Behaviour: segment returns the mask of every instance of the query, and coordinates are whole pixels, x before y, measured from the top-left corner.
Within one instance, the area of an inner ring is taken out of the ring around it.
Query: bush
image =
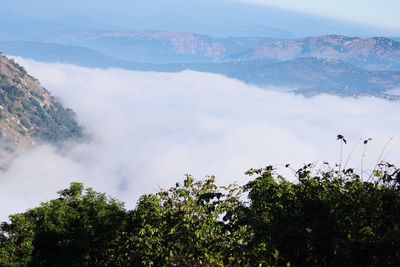
[[[291,182],[276,174],[273,167],[249,170],[246,174],[256,177],[244,186],[232,185],[221,187],[217,186],[213,177],[198,181],[188,175],[184,181],[169,189],[141,197],[135,209],[127,211],[122,203],[90,189],[84,189],[82,184],[74,183],[69,188],[59,192],[59,197],[26,212],[10,216],[10,221],[1,224],[0,243],[0,266],[226,266],[398,266],[400,262],[400,170],[385,162],[365,182],[351,169],[340,170],[315,170],[311,164],[296,171],[297,182]]]

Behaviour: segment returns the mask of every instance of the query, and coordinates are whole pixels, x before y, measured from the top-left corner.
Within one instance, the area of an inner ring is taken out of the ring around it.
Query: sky
[[[400,162],[400,103],[371,97],[351,98],[323,95],[312,98],[281,92],[279,87],[270,87],[265,90],[219,75],[186,71],[179,73],[168,73],[138,72],[116,69],[90,69],[68,65],[43,63],[17,58],[20,63],[66,106],[75,110],[79,121],[93,138],[91,142],[72,144],[60,149],[43,143],[18,156],[6,171],[0,171],[0,203],[7,203],[0,210],[0,220],[5,220],[9,214],[23,211],[56,196],[56,192],[67,187],[70,182],[79,181],[101,192],[105,192],[126,202],[131,209],[142,194],[156,193],[159,188],[167,188],[182,180],[187,172],[200,179],[208,175],[215,175],[219,184],[236,183],[243,184],[250,180],[243,174],[247,169],[263,167],[272,164],[278,167],[280,173],[293,178],[293,171],[283,167],[288,162],[295,171],[307,163],[314,163],[321,167],[322,162],[339,163],[360,170],[362,161],[366,177],[372,171],[382,152],[381,159],[396,163]],[[343,134],[348,142],[340,154],[340,142],[336,140],[337,134]],[[373,138],[366,148],[362,141],[367,138]],[[362,157],[364,147],[366,157]]]
[[[393,0],[339,0],[325,1],[303,0],[282,0],[278,1],[266,0],[192,0],[188,1],[174,0],[150,0],[142,1],[120,0],[87,0],[83,1],[71,0],[39,0],[33,1],[15,0],[2,3],[3,16],[16,14],[43,19],[57,19],[56,21],[63,23],[77,23],[86,21],[75,18],[68,20],[64,16],[85,16],[103,23],[114,25],[117,29],[134,30],[165,30],[186,31],[217,36],[228,36],[232,35],[241,36],[251,35],[289,38],[309,35],[340,34],[366,36],[375,35],[400,35],[400,17],[397,13],[400,8],[400,2]]]
[[[272,7],[290,10],[302,13],[331,18],[385,28],[398,31],[400,24],[400,18],[399,14],[400,6],[400,1],[396,0],[330,0],[326,1],[306,0],[281,0],[277,1],[273,0],[237,0],[244,3],[256,4],[260,6]]]

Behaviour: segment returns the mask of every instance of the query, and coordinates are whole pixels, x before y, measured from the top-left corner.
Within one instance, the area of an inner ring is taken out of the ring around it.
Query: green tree
[[[213,176],[204,180],[196,181],[188,175],[182,184],[178,183],[174,187],[168,190],[163,190],[157,194],[143,196],[139,201],[137,207],[130,215],[130,239],[131,249],[128,254],[132,255],[132,265],[159,266],[223,266],[227,264],[240,265],[243,260],[240,254],[241,249],[248,241],[248,231],[246,226],[238,226],[237,221],[243,205],[240,199],[241,191],[240,186],[232,185],[225,187],[218,187]]]
[[[119,249],[120,251],[119,237],[123,234],[125,211],[122,203],[89,189],[84,192],[83,185],[79,183],[72,183],[70,188],[59,192],[59,198],[42,204],[38,207],[21,214],[10,216],[10,222],[2,224],[1,228],[3,233],[0,265],[6,266],[109,266],[120,261]]]
[[[365,182],[351,169],[339,170],[327,168],[316,169],[310,164],[296,171],[297,181],[291,182],[275,173],[274,167],[249,170],[247,174],[256,178],[242,187],[237,185],[217,186],[214,176],[198,181],[188,175],[183,182],[154,194],[141,196],[134,210],[126,211],[122,203],[90,189],[84,189],[82,184],[74,183],[67,189],[59,192],[59,197],[23,213],[10,216],[10,222],[1,224],[0,241],[0,266],[291,266],[399,266],[400,261],[400,169],[386,163],[381,165]]]
[[[327,171],[314,171],[311,164],[297,171],[298,183],[292,183],[275,173],[272,167],[249,171],[249,175],[258,175],[256,179],[246,185],[251,203],[248,212],[246,224],[254,230],[254,239],[249,250],[255,251],[259,247],[266,247],[269,251],[278,250],[282,258],[297,266],[397,266],[400,262],[400,227],[400,179],[399,170],[388,164],[383,164],[380,169],[373,174],[368,181],[362,181],[358,175],[351,169],[344,170],[339,172],[331,169]],[[264,257],[258,253],[257,257]]]

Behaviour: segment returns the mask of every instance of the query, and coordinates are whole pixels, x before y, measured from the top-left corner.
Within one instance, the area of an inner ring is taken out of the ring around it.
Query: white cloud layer
[[[395,134],[382,158],[400,164],[400,103],[368,97],[357,99],[323,95],[311,98],[280,92],[275,88],[264,90],[218,75],[185,71],[181,73],[146,73],[112,69],[106,70],[82,68],[68,65],[40,63],[22,59],[16,59],[66,106],[75,110],[79,120],[93,136],[92,143],[74,145],[62,151],[47,145],[41,145],[16,158],[8,170],[0,173],[0,203],[8,203],[0,208],[0,219],[5,219],[7,215],[27,209],[56,196],[56,191],[66,188],[71,181],[81,181],[96,190],[106,192],[126,202],[132,208],[140,195],[157,191],[159,187],[167,187],[182,179],[186,172],[200,178],[209,175],[216,175],[219,183],[237,182],[244,183],[249,179],[242,174],[248,169],[273,164],[291,163],[294,168],[300,168],[303,163],[329,161],[338,163],[340,156],[340,147],[336,134],[343,133],[350,143],[342,149],[344,162],[355,144],[360,143],[351,156],[351,167],[359,168],[363,149],[360,139],[370,137],[374,140],[368,145],[365,162],[365,169],[372,169],[386,142]]]

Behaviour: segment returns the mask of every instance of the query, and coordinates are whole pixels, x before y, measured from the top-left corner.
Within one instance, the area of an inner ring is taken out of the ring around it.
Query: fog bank
[[[361,140],[365,138],[374,139],[368,144],[364,165],[365,171],[373,168],[387,141],[394,136],[381,158],[400,165],[400,141],[398,136],[400,121],[400,103],[369,97],[355,99],[324,95],[308,98],[298,95],[279,92],[279,88],[260,89],[219,75],[187,71],[173,74],[166,73],[138,72],[115,69],[106,70],[81,68],[69,65],[41,63],[18,58],[20,63],[66,106],[72,108],[77,114],[79,121],[93,137],[93,142],[74,145],[61,151],[48,145],[40,145],[15,159],[8,170],[0,173],[0,202],[5,203],[0,210],[0,219],[5,219],[8,214],[24,210],[56,196],[55,192],[64,188],[72,181],[81,181],[97,190],[105,192],[126,202],[129,208],[133,206],[141,194],[156,192],[161,187],[168,187],[183,179],[184,174],[189,173],[199,178],[209,175],[216,175],[218,183],[245,182],[249,179],[242,174],[248,169],[274,164],[278,166],[288,163],[296,169],[304,163],[329,161],[334,164],[340,160],[340,144],[336,139],[336,134],[343,134],[349,143],[343,147],[343,162],[357,143],[348,166],[360,168],[363,147]],[[282,167],[284,174],[289,172]]]

